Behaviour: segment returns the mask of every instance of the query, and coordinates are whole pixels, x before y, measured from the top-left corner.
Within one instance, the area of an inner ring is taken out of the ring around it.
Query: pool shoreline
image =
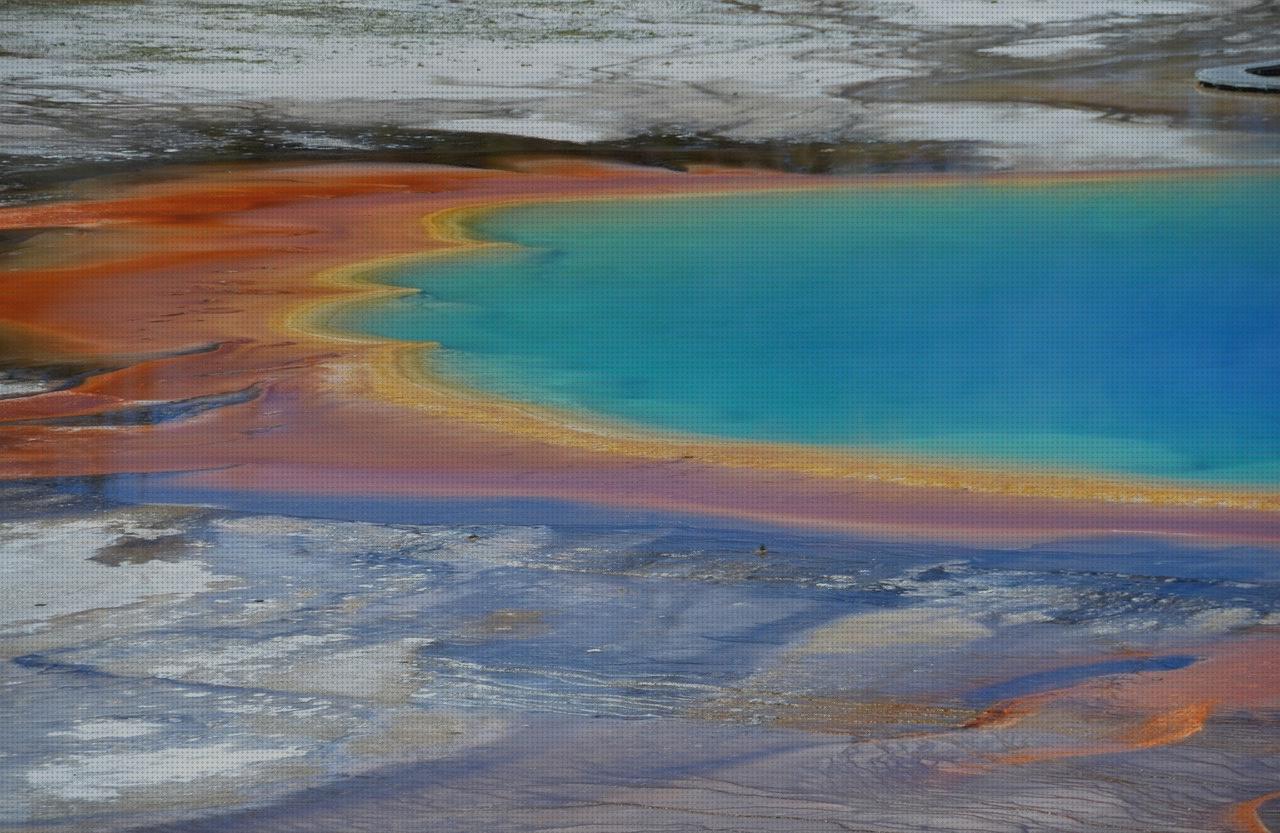
[[[309,335],[342,337],[404,347],[406,352],[390,362],[409,385],[447,391],[449,396],[497,409],[516,408],[547,430],[525,427],[540,439],[568,443],[567,435],[585,435],[595,440],[643,444],[639,446],[612,445],[610,451],[649,453],[643,446],[654,443],[702,448],[711,457],[716,450],[759,449],[761,454],[792,457],[822,454],[865,466],[868,472],[856,472],[835,464],[830,469],[800,468],[807,474],[899,478],[896,482],[932,486],[955,480],[959,489],[990,489],[990,481],[976,483],[964,478],[1049,478],[1062,481],[1108,483],[1166,490],[1208,491],[1223,494],[1266,492],[1268,484],[1168,478],[1152,475],[1081,468],[1061,468],[1012,459],[899,451],[889,454],[871,444],[858,446],[727,437],[648,425],[612,416],[505,397],[441,375],[429,368],[429,354],[441,346],[435,339],[404,341],[367,332],[345,324],[360,310],[372,311],[386,300],[420,294],[423,290],[396,280],[405,270],[429,266],[442,257],[453,258],[500,250],[522,251],[521,244],[483,237],[472,225],[477,218],[513,209],[551,204],[718,198],[762,193],[762,189],[727,189],[658,194],[538,195],[444,208],[421,218],[426,237],[445,246],[420,255],[410,255],[348,266],[323,277],[322,282],[361,293],[359,297],[343,298],[294,311],[287,325]],[[835,180],[803,185],[780,184],[763,189],[768,194],[918,187],[973,187],[988,184],[992,177],[948,177],[940,181],[902,182],[894,181]],[[930,483],[920,483],[901,472],[905,470],[936,472]],[[1067,182],[1113,181],[1114,177],[1065,176]],[[386,381],[386,396],[403,399],[394,389],[395,380]],[[516,424],[509,418],[503,419],[508,428]],[[1140,171],[1138,179],[1153,178]]]
[[[261,284],[259,300],[223,312],[235,328],[199,316],[201,335],[220,333],[224,347],[207,357],[173,364],[233,363],[234,373],[264,383],[262,402],[221,411],[165,432],[194,432],[209,450],[176,456],[174,440],[105,429],[86,441],[113,448],[98,465],[78,466],[67,456],[28,455],[0,469],[5,478],[77,473],[193,469],[192,483],[333,493],[437,494],[587,498],[595,504],[640,506],[894,535],[1023,540],[1119,531],[1240,541],[1280,541],[1280,496],[1273,492],[1031,472],[975,471],[818,447],[620,434],[575,414],[566,426],[555,412],[470,391],[431,377],[415,359],[423,345],[360,337],[324,326],[333,311],[414,290],[377,282],[386,266],[484,245],[465,234],[464,218],[514,203],[859,187],[900,187],[914,183],[1044,182],[1044,176],[815,179],[787,175],[721,170],[690,174],[542,160],[514,173],[413,166],[305,166],[273,170],[290,185],[266,185],[265,205],[231,213],[210,205],[209,221],[251,224],[260,216],[275,243],[237,255],[240,266],[258,262],[257,272],[287,266],[291,278]],[[172,199],[150,218],[125,201],[35,206],[0,213],[0,226],[128,228],[149,223],[191,238],[190,228],[171,229]],[[41,396],[0,402],[0,431],[37,431],[13,425],[11,411],[39,411]],[[160,316],[145,319],[172,340],[191,339],[195,332]],[[227,261],[215,244],[210,252],[187,252],[194,275],[216,272],[200,260]],[[177,186],[206,194],[226,187],[216,174]],[[1125,175],[1218,176],[1224,171],[1177,171]],[[52,277],[38,269],[24,273],[28,290]],[[265,345],[281,355],[262,366],[253,354]],[[1068,174],[1064,180],[1115,179],[1119,174]],[[298,252],[279,251],[281,226]],[[94,383],[110,388],[128,369]],[[326,454],[325,442],[354,446]],[[173,396],[192,388],[174,380]],[[354,430],[368,435],[355,444],[350,439]],[[45,427],[40,442],[57,441]],[[178,201],[190,213],[190,193]],[[234,279],[259,287],[257,277]]]

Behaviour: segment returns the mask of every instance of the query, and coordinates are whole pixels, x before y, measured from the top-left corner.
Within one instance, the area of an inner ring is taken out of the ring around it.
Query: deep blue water
[[[423,293],[351,311],[342,325],[378,334],[443,344],[430,358],[439,372],[490,392],[663,429],[724,437],[809,443],[1188,480],[1276,484],[1280,475],[1280,176],[1226,175],[1024,185],[920,186],[546,204],[497,210],[472,221],[475,235],[517,245],[428,260],[392,278]]]
[[[1187,667],[1196,661],[1196,657],[1188,655],[1168,655],[1163,656],[1121,660],[1113,660],[1083,665],[1063,667],[1021,676],[969,692],[967,696],[968,702],[979,705],[987,703],[1017,698],[1056,689],[1069,687],[1090,679],[1103,676],[1175,670]]]

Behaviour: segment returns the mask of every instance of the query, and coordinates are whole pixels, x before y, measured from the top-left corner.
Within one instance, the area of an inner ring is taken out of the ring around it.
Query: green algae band
[[[923,184],[689,197],[557,202],[498,209],[472,219],[470,232],[480,239],[513,244],[420,263],[393,278],[422,292],[354,310],[343,325],[377,334],[443,344],[431,359],[438,373],[491,393],[660,429],[720,437],[851,447],[953,460],[1229,484],[1277,484],[1280,478],[1280,228],[1276,215],[1280,176],[1254,173],[1018,183]]]

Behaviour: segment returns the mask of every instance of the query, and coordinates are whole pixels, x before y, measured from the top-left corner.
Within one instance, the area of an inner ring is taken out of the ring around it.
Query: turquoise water
[[[344,325],[375,334],[442,343],[432,360],[439,371],[476,387],[525,401],[582,410],[647,426],[715,436],[883,449],[890,451],[1191,480],[1275,484],[1280,478],[1280,176],[1238,176],[1019,186],[963,185],[558,203],[497,210],[473,221],[475,235],[519,245],[421,263],[393,278],[423,293],[354,310]]]

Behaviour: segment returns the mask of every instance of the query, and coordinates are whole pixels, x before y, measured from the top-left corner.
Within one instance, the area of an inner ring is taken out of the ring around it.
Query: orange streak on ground
[[[1214,707],[1213,701],[1203,701],[1177,707],[1151,715],[1136,725],[1110,736],[1077,745],[1033,748],[995,757],[994,764],[1018,766],[1066,758],[1111,754],[1163,747],[1183,741],[1202,731]]]
[[[841,186],[851,183],[770,173],[709,169],[693,174],[564,160],[529,160],[505,171],[402,165],[223,166],[195,169],[165,182],[104,188],[79,201],[0,209],[0,229],[62,227],[31,238],[9,262],[0,281],[0,331],[28,357],[52,351],[125,366],[91,378],[74,390],[0,401],[0,478],[218,469],[192,479],[213,486],[329,494],[535,496],[707,513],[895,535],[1007,542],[1119,531],[1193,536],[1222,541],[1280,541],[1279,496],[1040,474],[944,468],[877,455],[777,445],[705,441],[651,434],[499,400],[445,385],[421,371],[421,346],[343,337],[316,324],[332,306],[403,291],[362,282],[374,265],[467,244],[458,212],[517,202]],[[166,425],[68,428],[16,422],[44,417],[107,412],[143,403],[225,394],[252,386],[263,392],[256,400]],[[862,182],[859,187],[899,186],[902,179]],[[166,356],[213,345],[218,349]]]
[[[1273,833],[1264,823],[1259,814],[1261,807],[1265,804],[1280,797],[1280,791],[1273,791],[1244,802],[1232,806],[1227,812],[1226,817],[1227,823],[1240,833]]]
[[[1154,715],[1135,728],[1121,735],[1119,740],[1129,748],[1142,749],[1164,746],[1182,741],[1202,731],[1214,707],[1214,701],[1204,701],[1194,703]]]
[[[1007,728],[1016,725],[1025,719],[1037,713],[1047,701],[1052,700],[1057,694],[1056,693],[1030,695],[999,703],[984,710],[972,720],[964,725],[964,729],[990,729]]]
[[[1023,749],[989,759],[985,766],[975,766],[973,772],[987,771],[993,765],[1021,766],[1065,758],[1129,752],[1162,747],[1182,742],[1201,732],[1216,711],[1265,710],[1280,707],[1280,664],[1273,662],[1280,645],[1277,635],[1261,630],[1195,649],[1203,658],[1184,669],[1123,675],[1087,681],[1071,687],[1015,699],[992,707],[965,728],[995,731],[1032,722],[1035,727],[1074,738],[1071,743]]]

